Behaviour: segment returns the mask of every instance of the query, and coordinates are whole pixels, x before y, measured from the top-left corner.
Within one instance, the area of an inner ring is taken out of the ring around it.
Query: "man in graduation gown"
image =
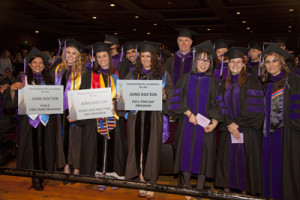
[[[118,64],[120,61],[121,55],[117,50],[119,46],[119,38],[116,36],[110,35],[106,35],[105,38],[104,43],[108,43],[113,44],[110,48],[110,53],[112,57],[113,65],[115,68],[115,69],[117,68]]]
[[[228,50],[233,41],[230,40],[220,39],[215,42],[215,50],[218,57],[216,66],[215,67],[214,71],[214,75],[219,81],[224,80],[226,79],[228,70],[228,59],[224,57],[224,55]]]
[[[262,52],[262,44],[258,42],[254,41],[253,41],[249,43],[249,49],[250,47],[249,54],[250,60],[247,64],[247,72],[252,74],[252,75],[256,76],[256,77],[260,75],[259,67],[260,63],[260,55]]]
[[[137,50],[137,46],[138,42],[127,42],[123,44],[123,48],[122,51],[125,51],[125,57],[127,58],[122,58],[121,63],[120,61],[117,67],[117,70],[119,74],[119,78],[123,80],[128,73],[133,71],[134,65],[139,54],[139,53]]]
[[[191,50],[191,46],[193,42],[192,37],[195,33],[188,29],[184,29],[180,31],[180,32],[177,39],[177,42],[179,49],[173,56],[167,59],[164,65],[164,67],[166,70],[171,76],[173,82],[173,86],[174,88],[181,75],[186,73],[190,73],[193,59],[193,56]]]

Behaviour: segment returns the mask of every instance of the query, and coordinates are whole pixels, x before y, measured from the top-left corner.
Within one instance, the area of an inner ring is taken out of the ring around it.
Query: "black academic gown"
[[[262,193],[262,178],[261,155],[262,133],[262,128],[265,115],[265,109],[262,89],[259,81],[253,75],[248,75],[247,79],[243,86],[240,88],[237,83],[229,85],[226,91],[223,84],[222,86],[222,96],[217,97],[217,99],[224,115],[224,123],[220,123],[220,130],[221,132],[219,149],[217,161],[216,172],[215,185],[219,187],[237,189],[248,192],[253,195]],[[239,132],[243,134],[244,140],[244,144],[231,144],[231,135],[226,127],[234,121],[239,127]]]
[[[49,171],[55,171],[56,140],[54,125],[54,115],[49,115],[49,120],[46,126],[41,123],[35,128],[29,124],[29,117],[26,115],[19,115],[19,132],[18,145],[17,164],[17,168],[24,169],[42,170]],[[10,94],[10,90],[9,88],[4,91],[3,97],[3,101],[6,108],[18,108],[18,91],[15,92],[15,94],[13,101]],[[40,80],[34,80],[36,85],[40,85]],[[18,78],[17,82],[22,82],[22,80]]]
[[[69,123],[67,117],[69,114],[69,110],[67,109],[61,114],[55,116],[55,120],[57,144],[57,148],[56,161],[57,169],[62,169],[67,164],[76,169],[80,169],[80,155],[81,149],[82,125],[82,121],[78,120],[73,123]],[[63,72],[62,77],[61,83],[58,85],[63,85],[65,91],[68,80],[71,73],[70,69]],[[51,73],[50,73],[52,81],[54,84],[56,79],[55,74],[55,66],[51,68]]]
[[[119,74],[119,78],[121,79],[124,79],[126,76],[130,71],[130,67],[134,65],[126,58],[122,58],[124,59],[120,62],[119,63],[117,67],[117,70]]]
[[[104,150],[104,143],[105,139],[102,135],[98,133],[97,120],[95,119],[89,119],[84,121],[82,141],[81,152],[81,174],[95,175],[96,170],[102,172],[103,172]],[[124,135],[122,130],[117,126],[120,126],[119,121],[120,120],[116,120],[116,127],[109,132],[110,138],[108,140],[107,161],[106,172],[114,172],[118,174],[118,176],[125,176],[125,161],[126,159],[124,147]],[[94,72],[88,72],[83,75],[81,89],[91,89],[92,73]],[[103,75],[104,82],[106,87],[108,87],[108,76],[104,74]],[[115,73],[114,76],[118,76]],[[115,81],[115,87],[117,84]]]
[[[183,113],[189,109],[195,116],[199,113],[205,116],[210,120],[215,119],[218,121],[222,121],[222,113],[217,103],[216,98],[218,94],[219,81],[214,77],[208,77],[206,76],[199,78],[194,74],[184,74],[178,82],[171,101],[170,110],[170,114],[175,116],[180,115],[177,131],[175,168],[174,173],[177,173],[181,171],[188,171],[192,173],[204,175],[210,178],[214,178],[216,161],[216,148],[215,150],[216,142],[215,131],[209,133],[205,133],[203,128],[199,125],[194,125],[190,123],[188,117]]]
[[[277,142],[277,146],[273,145],[273,151],[278,152],[274,155],[276,158],[276,160],[281,159],[281,164],[272,165],[273,162],[266,162],[268,168],[269,166],[271,170],[274,166],[276,168],[281,167],[281,173],[283,174],[279,175],[282,181],[283,182],[279,183],[278,178],[278,174],[275,175],[277,182],[271,175],[271,179],[270,176],[267,181],[271,181],[271,184],[265,184],[267,183],[265,179],[264,180],[265,195],[270,198],[278,198],[273,196],[281,193],[282,197],[280,198],[285,200],[296,199],[300,199],[300,144],[300,116],[299,112],[300,92],[300,77],[292,72],[289,73],[287,81],[284,85],[283,114],[283,127],[281,128],[280,139],[278,140],[280,143]],[[264,136],[263,141],[263,156],[266,156],[268,144],[275,144],[275,136],[270,137]],[[277,184],[281,184],[281,192],[273,191]],[[263,166],[264,171],[267,166]],[[270,143],[268,142],[270,139]]]
[[[139,176],[140,173],[142,173],[145,179],[151,183],[156,183],[158,177],[160,162],[160,158],[162,142],[163,122],[163,114],[167,114],[173,90],[171,78],[167,72],[165,87],[166,94],[167,96],[167,100],[162,102],[162,111],[140,111],[135,115],[128,111],[127,127],[128,141],[128,153],[125,176],[125,179],[129,180]],[[156,80],[152,74],[141,74],[139,79],[150,80]],[[140,166],[141,151],[141,147],[143,147],[142,170]],[[132,79],[132,73],[130,72],[125,79]]]

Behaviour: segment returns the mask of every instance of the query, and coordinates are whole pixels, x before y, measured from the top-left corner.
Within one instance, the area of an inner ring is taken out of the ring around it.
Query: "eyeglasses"
[[[200,60],[199,61],[202,65],[203,63],[210,64],[210,60],[207,60],[199,58],[196,60]]]

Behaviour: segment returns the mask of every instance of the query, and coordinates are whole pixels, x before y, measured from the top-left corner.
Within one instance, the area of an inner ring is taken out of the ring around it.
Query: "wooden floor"
[[[80,200],[82,199],[87,200],[92,199],[127,200],[141,200],[146,198],[138,197],[138,190],[120,188],[117,190],[113,190],[107,186],[105,191],[97,191],[97,185],[78,183],[72,185],[68,184],[64,186],[61,181],[49,180],[44,180],[44,191],[38,191],[34,190],[31,186],[31,178],[10,176],[6,176],[0,175],[0,200],[38,200],[42,199],[53,200]],[[166,199],[179,200],[185,200],[185,196],[167,194],[165,193],[155,193],[154,199],[162,200]],[[177,185],[178,180],[173,178],[173,176],[160,176],[158,183],[163,184]],[[15,161],[10,163],[8,167],[15,167]]]

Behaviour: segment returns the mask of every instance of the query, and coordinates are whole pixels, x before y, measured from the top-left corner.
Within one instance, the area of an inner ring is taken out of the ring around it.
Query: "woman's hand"
[[[215,129],[218,124],[218,121],[214,119],[212,119],[212,123],[205,127],[204,126],[204,131],[207,133],[211,132]]]
[[[190,123],[194,124],[195,125],[199,124],[198,123],[195,115],[189,110],[184,113],[188,118]]]
[[[69,123],[73,123],[77,120],[70,120],[70,116],[68,114],[67,118],[69,122]]]
[[[164,88],[162,88],[162,99],[165,100],[166,100],[166,98],[167,96]]]
[[[231,124],[227,126],[229,132],[232,133],[236,130],[237,130],[239,126],[234,122],[232,123]]]
[[[3,92],[10,86],[7,84],[3,84],[5,85],[0,85],[0,91],[3,95]]]
[[[23,82],[17,82],[13,83],[10,87],[10,90],[13,91],[23,88],[25,86]]]
[[[235,131],[231,133],[236,139],[240,139],[240,133],[237,128]]]

